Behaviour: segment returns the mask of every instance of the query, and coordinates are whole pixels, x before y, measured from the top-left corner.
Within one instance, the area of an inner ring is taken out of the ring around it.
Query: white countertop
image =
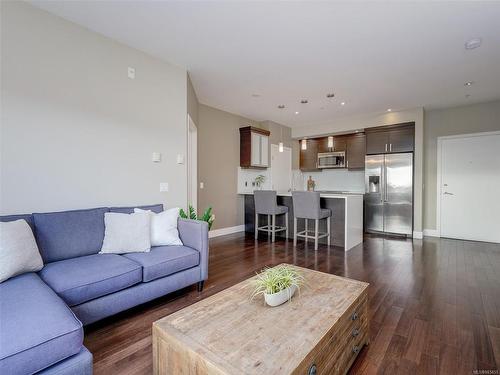
[[[341,192],[337,193],[331,192],[321,192],[320,190],[320,197],[325,198],[336,198],[345,199],[349,197],[360,197],[362,198],[364,194],[363,193],[353,192]],[[278,190],[277,195],[280,196],[290,196],[293,194],[290,192],[279,192]],[[250,191],[246,192],[238,192],[238,194],[243,195],[253,195],[253,191]]]

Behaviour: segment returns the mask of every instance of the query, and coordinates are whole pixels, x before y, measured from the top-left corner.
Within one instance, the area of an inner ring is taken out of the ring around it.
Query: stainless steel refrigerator
[[[365,161],[365,231],[411,236],[413,231],[413,153],[395,153],[392,154],[366,155]]]

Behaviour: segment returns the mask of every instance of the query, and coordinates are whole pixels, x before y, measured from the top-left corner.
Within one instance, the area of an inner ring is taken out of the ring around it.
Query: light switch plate
[[[200,189],[204,189],[204,182],[200,182]]]
[[[131,67],[128,67],[127,73],[128,77],[128,78],[133,79],[135,79],[135,68]]]
[[[166,182],[162,183],[160,183],[160,192],[168,192],[169,188],[169,184]]]
[[[184,155],[180,154],[178,154],[177,157],[177,164],[184,164]]]

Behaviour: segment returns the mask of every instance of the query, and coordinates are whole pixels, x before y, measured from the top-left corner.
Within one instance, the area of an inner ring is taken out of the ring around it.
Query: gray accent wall
[[[1,161],[1,187],[0,202],[2,214],[93,207],[161,203],[168,207],[176,206],[185,207],[187,199],[186,164],[177,164],[177,154],[186,156],[187,73],[184,69],[174,66],[22,2],[1,2],[1,92],[2,96]],[[152,163],[152,152],[162,152],[162,163]],[[169,192],[159,193],[159,182],[169,182]],[[135,68],[136,77],[132,80],[127,77],[128,66]]]
[[[424,134],[424,180],[425,184],[424,195],[424,229],[436,230],[437,180],[437,137],[495,131],[500,131],[500,100],[483,103],[444,109],[425,111]]]

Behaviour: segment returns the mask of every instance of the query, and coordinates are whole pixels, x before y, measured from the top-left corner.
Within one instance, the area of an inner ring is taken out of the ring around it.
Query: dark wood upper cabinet
[[[365,129],[366,137],[366,154],[380,154],[387,153],[410,152],[414,151],[414,122],[409,123],[399,124],[394,125],[372,128]]]
[[[346,138],[346,165],[349,170],[365,169],[365,159],[366,139],[365,134],[359,133],[360,134],[351,135]]]
[[[266,130],[249,126],[238,129],[240,130],[240,167],[245,168],[254,168],[261,169],[269,167],[269,138],[270,132]]]
[[[409,152],[414,151],[414,127],[408,127],[406,128],[396,129],[389,131],[389,152]]]
[[[307,150],[302,150],[301,145],[299,140],[300,156],[300,169],[303,171],[318,171],[317,164],[317,157],[319,146],[323,147],[321,139],[307,139],[306,142],[307,146]]]

